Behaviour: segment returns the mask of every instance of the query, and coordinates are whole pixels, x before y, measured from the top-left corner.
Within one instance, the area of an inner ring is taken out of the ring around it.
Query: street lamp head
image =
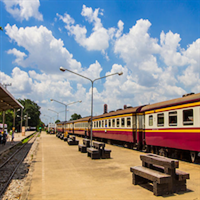
[[[83,101],[81,100],[78,102],[81,103]]]
[[[50,101],[53,101],[53,99],[50,99]]]
[[[123,72],[118,72],[119,77],[120,76],[123,75]]]
[[[65,72],[65,70],[61,65],[60,70],[60,71]]]

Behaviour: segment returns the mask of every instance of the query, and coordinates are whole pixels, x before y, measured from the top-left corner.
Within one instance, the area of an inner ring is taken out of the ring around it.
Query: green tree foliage
[[[0,25],[0,30],[3,31],[3,29]]]
[[[32,127],[37,127],[37,128],[41,125],[42,125],[43,122],[41,122],[40,117],[41,112],[40,111],[40,107],[34,102],[29,99],[23,99],[25,100],[18,99],[19,102],[24,106],[23,115],[23,116],[26,115],[31,118],[29,119],[28,124],[28,125]],[[19,115],[21,115],[21,111],[20,111],[16,113]],[[23,125],[25,122],[24,120],[24,122]]]
[[[13,125],[13,117],[14,113],[13,110],[8,110],[6,111],[5,112],[5,124],[7,124],[7,129],[8,131],[12,129]],[[0,115],[0,123],[3,123],[3,112],[1,112]]]
[[[56,120],[55,123],[61,122],[60,121],[60,120]]]
[[[74,113],[75,114],[71,115],[70,121],[75,120],[82,118],[80,114]]]

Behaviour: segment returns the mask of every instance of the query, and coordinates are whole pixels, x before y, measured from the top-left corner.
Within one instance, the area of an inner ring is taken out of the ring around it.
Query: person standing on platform
[[[13,144],[14,140],[14,131],[12,130],[10,130],[10,134],[12,138],[11,140],[11,144]]]
[[[7,132],[5,130],[3,133],[3,143],[5,146],[7,139]]]

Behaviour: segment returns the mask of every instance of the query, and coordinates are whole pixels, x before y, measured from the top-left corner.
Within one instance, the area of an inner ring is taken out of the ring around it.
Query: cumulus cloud
[[[41,13],[39,12],[39,8],[40,4],[39,0],[33,0],[29,1],[25,0],[14,0],[10,1],[6,0],[2,0],[5,4],[7,12],[8,12],[17,20],[21,21],[25,20],[27,21],[32,17],[36,18],[38,20],[43,21],[43,17]]]
[[[12,49],[8,50],[7,52],[8,54],[12,54],[16,56],[17,57],[14,62],[18,64],[18,65],[22,65],[22,63],[24,59],[24,57],[28,56],[23,52],[20,51],[15,48]]]
[[[19,28],[15,25],[11,26],[9,24],[5,27],[6,33],[12,41],[16,42],[19,47],[23,47],[28,52],[27,56],[24,52],[20,52],[16,49],[10,50],[7,52],[13,54],[18,58],[14,61],[18,64],[23,67],[27,67],[38,68],[43,72],[54,73],[59,73],[59,67],[62,65],[74,70],[81,70],[81,63],[76,61],[73,57],[65,47],[63,41],[60,39],[56,39],[52,34],[52,32],[43,26],[38,27],[34,26],[34,27]]]
[[[113,37],[114,36],[116,31],[117,31],[116,28],[112,28],[112,27],[108,29],[104,28],[100,18],[98,17],[99,15],[103,16],[103,10],[98,9],[100,8],[94,10],[90,7],[86,7],[84,4],[82,10],[81,14],[85,19],[87,21],[94,26],[91,33],[89,37],[86,36],[86,35],[88,31],[85,26],[78,24],[75,25],[75,21],[69,14],[65,13],[64,16],[57,14],[57,15],[61,21],[62,20],[66,24],[65,28],[67,29],[69,34],[74,36],[76,42],[85,48],[89,51],[93,51],[93,50],[97,51],[101,51],[105,56],[106,54],[106,58],[108,61],[108,57],[105,51],[109,46],[109,42]],[[119,26],[119,30],[117,33],[118,38],[119,37],[123,29],[123,23],[121,20],[118,25]]]
[[[188,58],[184,56],[182,52],[185,50],[180,49],[180,45],[179,43],[181,40],[180,35],[176,33],[174,34],[170,31],[166,34],[162,31],[160,35],[160,43],[162,48],[161,49],[161,53],[160,53],[163,58],[166,65],[171,66],[183,66],[187,64],[189,60],[188,59]]]

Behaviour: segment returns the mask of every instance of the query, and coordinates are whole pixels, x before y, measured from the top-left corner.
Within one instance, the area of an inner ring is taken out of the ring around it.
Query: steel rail
[[[29,152],[29,150],[27,150],[24,154],[22,158],[20,160],[15,167],[13,171],[6,182],[3,184],[5,184],[1,190],[0,193],[0,197],[2,197],[2,196],[10,183],[12,179],[15,174],[15,173],[25,158]],[[27,143],[24,144],[21,148],[17,150],[17,154],[20,150],[24,149],[25,146],[33,139],[34,139],[33,143],[34,143],[39,133],[35,134],[35,137],[33,136],[34,134],[31,135],[30,138]],[[16,156],[16,152],[15,151],[14,155],[10,156],[0,167],[0,169],[6,165],[14,156],[15,154]],[[32,136],[34,137],[31,137]]]

